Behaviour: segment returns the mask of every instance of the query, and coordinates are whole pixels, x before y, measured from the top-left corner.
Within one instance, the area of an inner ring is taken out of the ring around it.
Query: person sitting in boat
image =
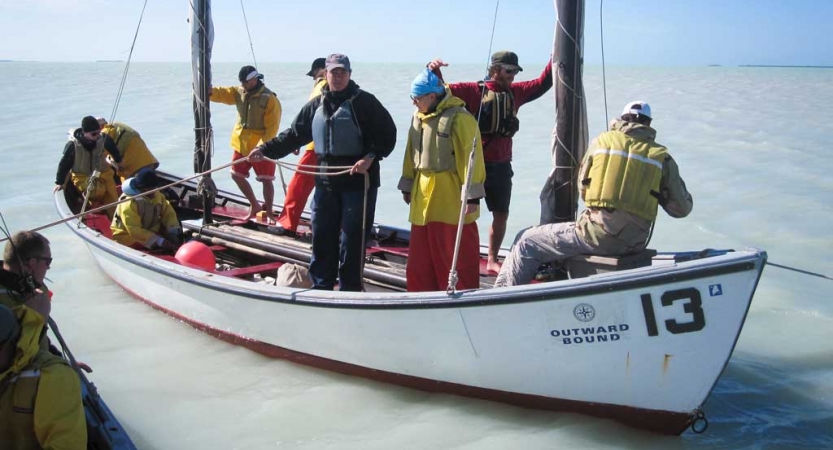
[[[87,116],[82,119],[81,127],[74,130],[70,139],[65,146],[58,168],[53,191],[57,191],[63,189],[70,174],[73,185],[82,193],[88,196],[87,201],[101,205],[107,205],[117,201],[118,195],[113,170],[106,160],[107,153],[115,160],[119,172],[123,170],[121,153],[115,142],[108,136],[101,133],[101,128],[96,118],[91,116]],[[109,208],[105,211],[111,219],[113,215],[114,208]]]
[[[316,177],[316,186],[312,206],[312,252],[310,271],[315,289],[333,290],[338,275],[339,289],[345,291],[362,291],[362,272],[365,250],[364,245],[374,221],[377,193],[380,182],[379,161],[393,151],[396,141],[396,126],[389,113],[376,97],[360,88],[351,78],[351,66],[348,57],[342,54],[332,54],[325,60],[327,85],[322,91],[322,95],[308,102],[300,111],[289,128],[250,153],[251,161],[263,161],[264,155],[273,158],[283,157],[313,140],[320,167],[324,166]],[[327,174],[341,170],[328,170],[328,167],[350,167],[348,173],[331,176]],[[369,185],[366,190],[364,174],[369,175]]]
[[[519,65],[518,55],[510,51],[497,51],[491,57],[487,81],[452,83],[448,85],[453,95],[460,97],[464,101],[469,112],[478,118],[483,141],[483,151],[486,168],[485,197],[486,206],[492,214],[492,222],[489,230],[487,271],[494,273],[500,269],[497,256],[505,235],[511,197],[513,172],[511,163],[513,147],[513,137],[519,128],[518,111],[521,106],[539,98],[552,87],[552,65],[550,60],[538,78],[529,81],[515,82],[515,76],[524,69]],[[442,79],[440,68],[449,65],[440,59],[436,59],[426,65]]]
[[[81,383],[77,374],[64,359],[41,347],[39,342],[46,318],[32,309],[22,305],[12,309],[0,304],[0,418],[0,447],[18,449],[87,449],[87,428],[81,393]]]
[[[145,195],[140,194],[158,187],[158,179],[154,170],[145,168],[134,177],[125,181],[122,187],[124,192],[120,200],[129,199],[118,205],[115,215],[111,223],[111,228],[113,240],[127,246],[144,250],[155,250],[160,249],[166,253],[173,253],[181,243],[182,230],[175,211],[163,194],[159,191]]]
[[[269,229],[272,234],[295,236],[299,222],[309,196],[315,185],[315,179],[313,175],[295,171],[288,185],[283,208],[275,226]],[[309,100],[319,97],[323,88],[326,84],[325,58],[316,58],[312,63],[311,68],[307,75],[313,78],[314,84]],[[314,142],[307,145],[298,162],[302,170],[311,171],[313,166],[317,166],[317,159],[314,149]]]
[[[122,169],[117,171],[117,173],[123,183],[128,178],[135,176],[139,171],[146,168],[157,169],[159,165],[157,158],[151,153],[144,141],[137,131],[121,122],[108,123],[102,116],[97,119],[101,128],[101,133],[110,136],[116,144],[122,156]]]
[[[258,72],[255,67],[247,65],[241,68],[238,75],[241,86],[223,87],[212,87],[210,94],[210,101],[237,106],[238,117],[231,135],[231,146],[233,150],[232,162],[248,157],[252,149],[275,137],[279,128],[282,113],[281,104],[275,93],[268,89],[263,82],[263,75]],[[230,170],[232,178],[251,205],[246,219],[254,218],[261,211],[265,211],[268,223],[274,223],[275,219],[273,210],[275,165],[267,162],[255,163],[248,160],[233,165]],[[257,181],[262,182],[264,202],[260,205],[247,179],[252,168],[255,172]]]
[[[479,268],[480,264],[479,237],[476,221],[479,215],[479,199],[485,196],[484,183],[486,177],[480,135],[476,119],[465,109],[465,104],[460,98],[453,96],[434,73],[426,69],[413,80],[411,87],[411,98],[416,108],[409,132],[404,158],[402,175],[398,187],[410,209],[411,230],[406,274],[408,291],[437,291],[446,289],[453,258],[461,207],[461,193],[466,183],[470,157],[473,151],[474,162],[468,192],[457,266],[458,278],[457,289],[473,289],[479,287]]]
[[[620,117],[608,131],[601,133],[591,144],[583,160],[579,175],[581,197],[587,207],[576,222],[549,224],[533,227],[520,233],[495,282],[495,287],[526,284],[534,278],[541,264],[563,260],[579,254],[589,254],[613,256],[639,252],[645,249],[660,205],[673,218],[687,217],[693,207],[693,201],[679,172],[678,166],[665,147],[655,142],[656,132],[651,126],[652,112],[648,103],[640,101],[627,103]]]

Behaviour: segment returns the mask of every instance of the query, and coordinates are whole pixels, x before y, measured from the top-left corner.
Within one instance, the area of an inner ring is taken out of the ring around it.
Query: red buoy
[[[215,269],[216,259],[212,250],[205,244],[199,241],[192,240],[182,245],[176,253],[175,258],[181,264],[199,268],[206,271],[213,272]]]

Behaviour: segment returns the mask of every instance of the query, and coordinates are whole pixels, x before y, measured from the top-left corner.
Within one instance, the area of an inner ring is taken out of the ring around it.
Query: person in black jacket
[[[368,236],[374,219],[377,191],[380,184],[379,162],[393,151],[396,139],[396,127],[389,113],[374,95],[360,89],[351,78],[350,58],[342,54],[331,54],[325,61],[327,84],[321,96],[309,101],[300,111],[289,128],[251,152],[249,159],[254,162],[262,161],[263,157],[281,158],[313,140],[320,167],[312,207],[312,255],[310,273],[315,289],[333,290],[337,277],[341,291],[362,291],[362,271],[364,256],[363,240]],[[341,175],[328,175],[339,170],[328,167],[350,167],[349,172]],[[369,178],[369,185],[365,193],[365,173]],[[363,218],[365,194],[367,198],[366,212]]]
[[[101,127],[97,119],[91,116],[87,116],[82,119],[82,126],[74,130],[70,139],[65,145],[56,175],[54,191],[62,190],[70,174],[72,183],[82,193],[89,196],[88,201],[96,206],[110,204],[117,201],[118,197],[113,168],[105,161],[108,153],[117,164],[117,170],[123,171],[122,156],[115,142],[108,135],[101,133]],[[115,207],[106,210],[108,216],[112,219]]]

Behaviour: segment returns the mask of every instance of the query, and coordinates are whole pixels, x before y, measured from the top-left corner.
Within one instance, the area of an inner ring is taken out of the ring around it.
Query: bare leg
[[[232,175],[232,178],[235,182],[240,190],[250,203],[250,209],[246,219],[250,219],[256,216],[257,213],[262,209],[260,204],[255,196],[252,188],[248,181],[245,178]]]
[[[492,272],[499,272],[501,267],[497,260],[498,252],[505,236],[509,212],[493,212],[493,221],[489,231],[489,242],[487,266],[487,271]]]
[[[262,180],[263,188],[263,195],[264,197],[263,208],[266,212],[267,218],[267,223],[272,224],[276,222],[273,209],[274,189],[274,183],[270,180]]]

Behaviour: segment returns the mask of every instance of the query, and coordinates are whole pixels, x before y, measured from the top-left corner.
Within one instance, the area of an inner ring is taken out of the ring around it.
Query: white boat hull
[[[90,229],[71,227],[84,240],[103,271],[131,294],[210,333],[261,352],[310,365],[429,390],[455,393],[535,407],[575,411],[615,418],[640,427],[668,433],[682,433],[706,399],[728,361],[738,337],[767,254],[752,250],[675,264],[667,264],[579,279],[509,288],[468,291],[451,297],[443,293],[347,293],[301,290],[254,283],[186,267],[121,246]]]

